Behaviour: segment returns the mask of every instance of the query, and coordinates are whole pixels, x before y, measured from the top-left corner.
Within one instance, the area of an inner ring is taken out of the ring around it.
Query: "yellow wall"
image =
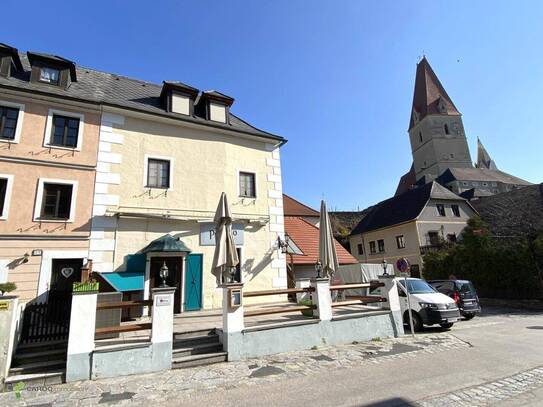
[[[262,140],[253,140],[202,127],[197,129],[178,123],[127,116],[113,118],[112,130],[119,142],[111,144],[110,152],[119,163],[109,163],[109,170],[120,181],[106,186],[108,196],[119,203],[106,206],[105,218],[113,219],[109,226],[93,228],[100,240],[112,243],[106,248],[100,248],[101,243],[97,241],[95,251],[91,242],[91,258],[96,258],[95,268],[101,272],[125,270],[125,257],[140,251],[152,241],[168,233],[179,237],[193,252],[203,254],[203,301],[205,309],[222,305],[221,291],[216,289],[215,277],[211,273],[214,246],[200,246],[200,222],[211,222],[222,191],[226,192],[235,221],[244,224],[244,244],[242,248],[242,277],[247,290],[269,289],[286,286],[286,268],[283,255],[272,248],[278,234],[283,232],[281,181],[278,149]],[[144,172],[146,156],[168,157],[172,159],[171,188],[167,190],[145,188]],[[256,173],[256,199],[240,198],[238,188],[238,170]],[[171,216],[170,220],[156,219],[161,216]],[[270,296],[258,299],[270,302]]]

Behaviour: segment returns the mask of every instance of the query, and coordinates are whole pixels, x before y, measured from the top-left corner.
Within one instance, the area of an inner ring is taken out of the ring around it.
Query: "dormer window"
[[[211,121],[227,124],[230,122],[229,117],[229,109],[235,99],[216,91],[204,91],[199,99],[196,107],[196,111],[199,116]]]
[[[41,69],[40,67],[39,77],[39,81],[55,85],[59,85],[60,71],[57,69],[46,67],[42,67]]]
[[[75,63],[59,56],[33,52],[28,52],[27,54],[29,62],[31,66],[31,72],[30,81],[35,83],[46,84],[54,86],[58,86],[64,88],[68,88],[72,82],[76,82],[77,79]]]
[[[175,81],[164,81],[160,97],[164,107],[169,112],[188,116],[192,116],[194,112],[194,102],[199,92],[199,90],[183,83]]]
[[[218,104],[212,103],[210,103],[209,112],[209,119],[213,121],[224,123],[226,123],[227,122],[226,117],[226,106]]]
[[[0,76],[10,77],[17,71],[22,71],[23,69],[17,49],[5,44],[0,43]]]

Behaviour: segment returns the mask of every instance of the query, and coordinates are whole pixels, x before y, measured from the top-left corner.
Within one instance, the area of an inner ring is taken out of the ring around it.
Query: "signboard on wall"
[[[200,246],[215,246],[215,223],[202,223],[200,226]],[[233,223],[232,228],[234,240],[236,246],[243,246],[244,242],[244,225],[240,223]]]

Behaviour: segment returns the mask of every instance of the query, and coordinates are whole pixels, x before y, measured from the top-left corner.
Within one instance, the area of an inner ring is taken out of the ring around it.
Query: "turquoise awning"
[[[144,290],[144,279],[145,271],[123,271],[125,272],[120,272],[100,273],[100,276],[105,280],[116,290],[120,292],[133,291]]]

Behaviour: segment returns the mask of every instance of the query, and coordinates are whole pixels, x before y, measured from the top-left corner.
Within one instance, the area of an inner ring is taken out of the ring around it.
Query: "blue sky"
[[[155,1],[151,8],[148,1],[95,0],[88,2],[25,1],[23,13],[21,1],[3,0],[2,15],[15,17],[3,21],[0,30],[0,40],[20,49],[54,53],[71,59],[84,66],[160,83],[165,79],[178,80],[202,89],[215,89],[236,98],[232,111],[256,126],[290,139],[282,151],[284,191],[315,208],[324,196],[330,209],[349,210],[368,206],[392,195],[400,178],[412,161],[407,133],[416,64],[422,53],[426,55],[463,117],[473,160],[476,155],[476,137],[480,137],[500,169],[533,182],[543,182],[543,140],[541,123],[543,104],[543,2],[477,1],[227,1]]]

